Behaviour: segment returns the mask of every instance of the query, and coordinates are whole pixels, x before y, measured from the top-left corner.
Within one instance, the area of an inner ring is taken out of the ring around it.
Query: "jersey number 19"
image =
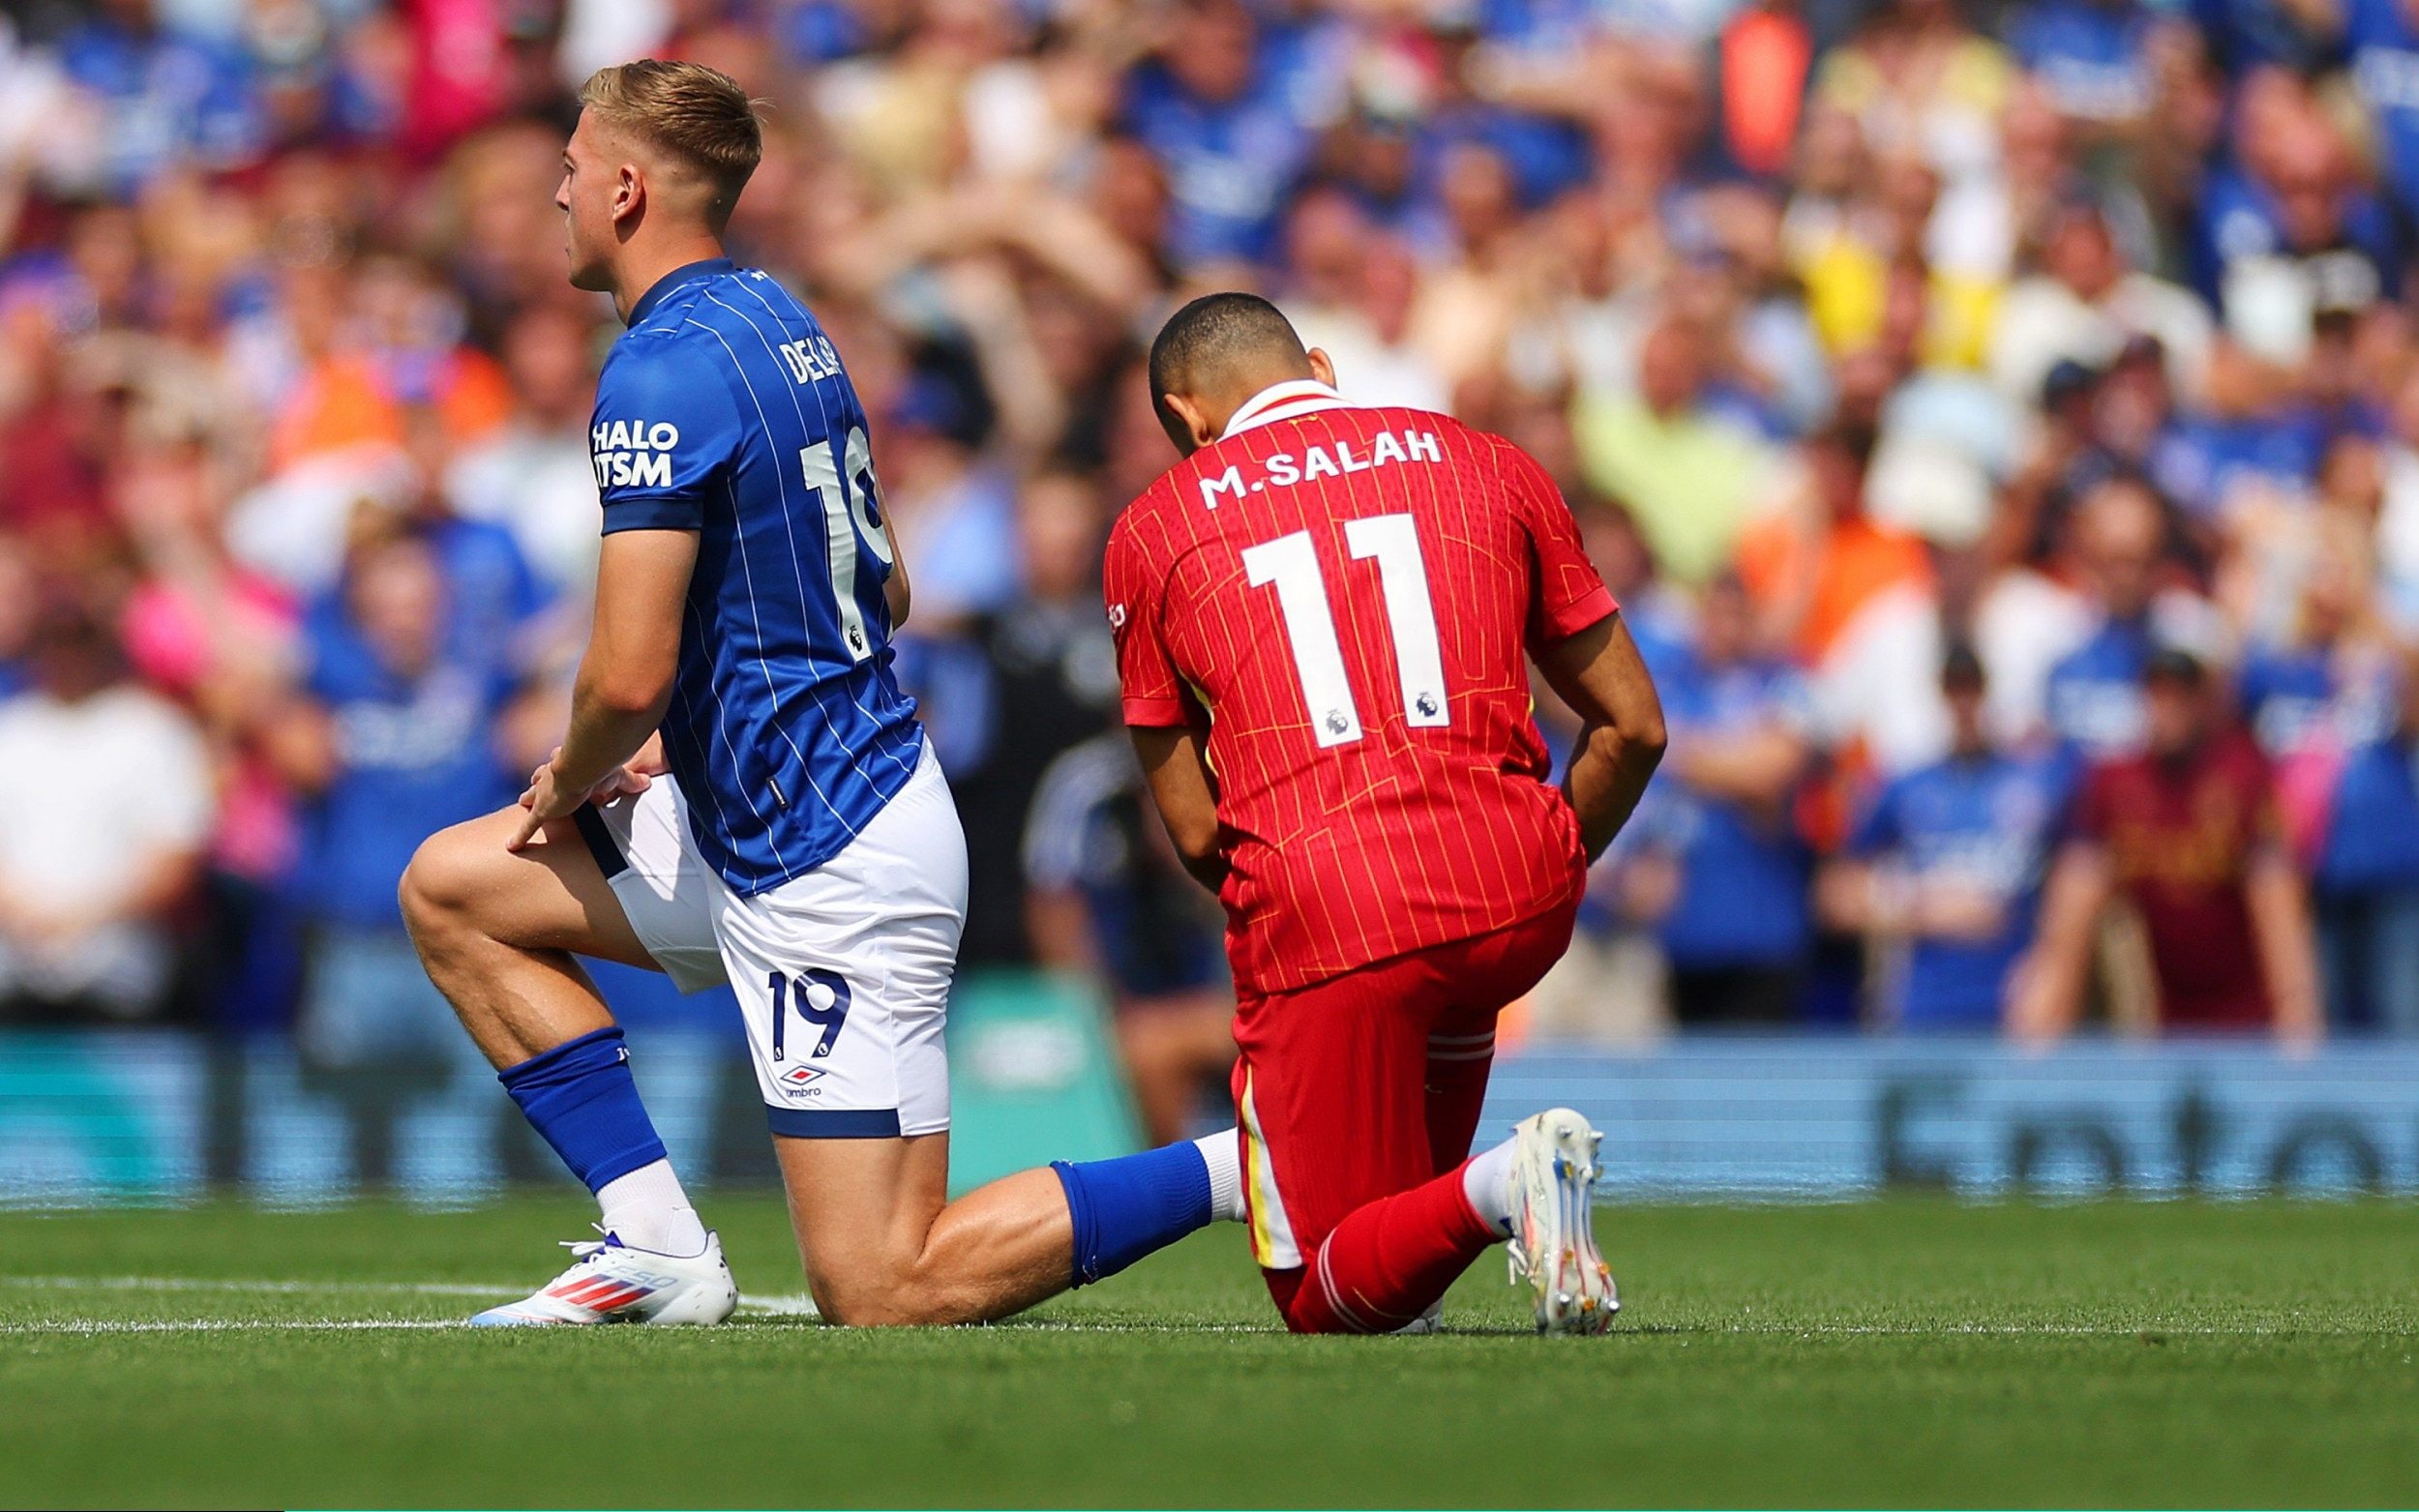
[[[829,440],[801,449],[799,456],[806,487],[817,494],[824,517],[828,563],[842,637],[853,662],[862,662],[872,655],[873,647],[855,593],[859,537],[886,570],[894,564],[894,554],[878,514],[879,488],[872,470],[869,442],[864,429],[852,427],[848,432],[838,468]]]

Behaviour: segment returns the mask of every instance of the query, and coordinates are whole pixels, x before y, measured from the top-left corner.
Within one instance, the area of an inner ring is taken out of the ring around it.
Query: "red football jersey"
[[[1435,413],[1347,405],[1328,388],[1302,381],[1271,388],[1240,410],[1222,439],[1171,469],[1122,513],[1108,546],[1105,591],[1118,649],[1126,723],[1150,727],[1205,723],[1231,874],[1224,888],[1230,960],[1244,992],[1282,992],[1405,953],[1519,923],[1576,896],[1586,870],[1574,814],[1547,778],[1549,758],[1534,721],[1525,651],[1577,633],[1615,611],[1613,599],[1583,552],[1573,516],[1543,469],[1512,444]]]

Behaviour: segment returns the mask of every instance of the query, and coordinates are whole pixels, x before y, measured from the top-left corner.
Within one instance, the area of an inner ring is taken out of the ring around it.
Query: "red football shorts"
[[[1269,994],[1241,993],[1235,1023],[1239,1054],[1232,1079],[1242,1140],[1244,1188],[1254,1258],[1266,1270],[1295,1272],[1347,1215],[1366,1203],[1409,1190],[1459,1165],[1470,1156],[1493,1054],[1495,1022],[1502,1009],[1530,990],[1568,948],[1576,913],[1576,899],[1542,915],[1475,937],[1395,957],[1304,988]]]

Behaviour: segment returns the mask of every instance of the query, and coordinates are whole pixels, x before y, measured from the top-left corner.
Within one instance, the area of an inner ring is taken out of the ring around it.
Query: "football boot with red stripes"
[[[575,1262],[550,1285],[525,1299],[484,1311],[470,1320],[480,1326],[632,1323],[665,1325],[719,1323],[732,1316],[738,1294],[717,1235],[709,1233],[704,1251],[695,1257],[675,1257],[627,1246],[610,1231],[601,1240],[567,1242]]]

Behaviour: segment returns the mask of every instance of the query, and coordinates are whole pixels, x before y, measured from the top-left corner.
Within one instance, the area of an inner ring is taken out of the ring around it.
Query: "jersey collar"
[[[635,328],[670,295],[681,287],[704,278],[735,271],[736,263],[728,256],[697,261],[681,266],[663,276],[633,305],[627,324]]]
[[[1224,429],[1219,439],[1228,438],[1260,426],[1346,405],[1338,391],[1313,379],[1296,379],[1277,383],[1259,392],[1237,410]]]

